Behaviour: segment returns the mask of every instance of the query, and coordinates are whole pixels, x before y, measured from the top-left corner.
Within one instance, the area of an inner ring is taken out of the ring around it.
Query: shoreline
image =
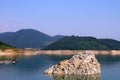
[[[85,52],[89,52],[94,54],[97,55],[114,55],[112,56],[120,55],[120,50],[38,50],[32,49],[18,50],[17,51],[10,49],[6,49],[8,50],[2,51],[0,49],[0,56],[25,56],[38,55],[42,54],[43,55],[71,55],[80,54]]]

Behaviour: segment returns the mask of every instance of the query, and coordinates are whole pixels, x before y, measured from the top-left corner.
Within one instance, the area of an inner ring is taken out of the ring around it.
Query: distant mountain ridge
[[[59,37],[59,36],[52,37],[39,31],[32,29],[24,29],[20,30],[16,32],[12,32],[0,33],[0,40],[13,46],[17,48],[41,48],[46,45],[48,45],[64,37],[64,36]]]
[[[17,48],[35,48],[39,49],[54,50],[120,50],[120,41],[115,40],[111,39],[99,39],[92,37],[86,37],[70,36],[65,36],[57,35],[52,37],[46,34],[36,30],[32,29],[21,29],[21,30],[14,32],[12,32],[0,33],[0,41],[2,41],[2,42],[10,45]]]
[[[99,39],[92,37],[84,37],[72,36],[69,36],[65,37],[47,46],[42,49],[49,50],[120,50],[120,41],[115,40],[111,39]]]

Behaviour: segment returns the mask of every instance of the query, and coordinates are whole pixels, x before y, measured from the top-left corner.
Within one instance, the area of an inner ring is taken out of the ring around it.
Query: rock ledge
[[[86,52],[78,55],[74,55],[71,59],[62,61],[59,63],[51,67],[44,72],[46,74],[70,74],[85,75],[100,74],[101,73],[101,69],[100,65],[95,57],[95,55],[91,53]]]

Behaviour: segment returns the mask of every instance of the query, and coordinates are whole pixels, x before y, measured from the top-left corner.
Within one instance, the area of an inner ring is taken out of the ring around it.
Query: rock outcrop
[[[85,52],[87,53],[83,53],[78,55],[74,55],[71,59],[62,61],[59,63],[53,66],[47,70],[46,69],[45,74],[70,74],[85,75],[100,74],[101,72],[101,70],[100,65],[95,57],[95,55],[91,53]]]

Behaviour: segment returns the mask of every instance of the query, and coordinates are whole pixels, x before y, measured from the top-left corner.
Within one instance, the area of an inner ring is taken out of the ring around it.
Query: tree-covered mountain
[[[67,36],[69,37],[65,37],[53,43],[52,44],[45,47],[42,49],[49,50],[120,50],[120,41],[118,41],[110,39],[97,39],[93,37],[83,37],[71,36]]]
[[[52,37],[53,41],[57,41],[65,37],[65,36],[60,35],[56,35]]]
[[[64,37],[66,36],[57,35],[52,37],[39,31],[32,29],[24,29],[20,30],[16,32],[12,32],[0,33],[0,41],[1,41],[10,45],[17,48],[39,48],[54,50],[59,50],[63,49],[64,50],[69,50],[67,49],[72,50],[120,50],[120,41],[115,40],[111,39],[99,39],[92,37],[82,37],[74,36],[70,36]]]
[[[12,46],[4,43],[0,41],[0,50],[10,49],[13,48]]]
[[[54,38],[48,35],[36,30],[32,29],[23,29],[21,30],[20,30],[16,32],[11,32],[1,33],[0,36],[0,40],[17,48],[41,48],[46,45],[48,45],[52,43],[57,40],[61,39],[63,37]]]
[[[100,42],[106,46],[110,48],[108,49],[116,50],[120,50],[120,41],[115,40],[111,39],[99,39]]]

